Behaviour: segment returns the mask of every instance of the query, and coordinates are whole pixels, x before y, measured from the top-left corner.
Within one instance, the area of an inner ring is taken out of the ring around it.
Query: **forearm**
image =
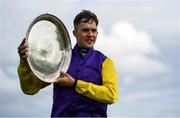
[[[43,82],[36,77],[32,72],[27,64],[22,64],[20,63],[18,67],[18,73],[21,87],[22,91],[26,94],[31,95],[35,94],[42,88],[46,87],[46,86],[50,84]]]
[[[117,99],[117,89],[114,87],[116,86],[96,85],[92,83],[87,82],[79,80],[78,79],[77,84],[75,90],[80,94],[81,94],[96,101],[105,103],[110,104],[114,103]]]

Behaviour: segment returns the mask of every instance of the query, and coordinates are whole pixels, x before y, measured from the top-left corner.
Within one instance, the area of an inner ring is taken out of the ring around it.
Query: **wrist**
[[[72,88],[74,88],[75,90],[77,83],[78,80],[76,78],[72,86]]]
[[[20,64],[25,65],[27,65],[27,60],[25,59],[20,59]]]

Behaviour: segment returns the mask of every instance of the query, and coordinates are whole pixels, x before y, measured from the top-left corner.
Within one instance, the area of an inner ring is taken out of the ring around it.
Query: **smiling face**
[[[97,35],[98,34],[97,29],[96,23],[92,20],[90,20],[87,22],[83,22],[83,19],[78,26],[77,26],[73,32],[74,36],[76,37],[78,46],[84,48],[92,48],[94,45],[96,41]]]

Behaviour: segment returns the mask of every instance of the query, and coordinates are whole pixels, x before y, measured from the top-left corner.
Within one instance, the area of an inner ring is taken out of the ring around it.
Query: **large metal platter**
[[[71,49],[72,51],[70,38],[67,30],[63,22],[53,15],[49,14],[43,14],[34,19],[34,20],[30,25],[27,31],[26,36],[26,41],[28,45],[28,55],[27,60],[30,67],[33,73],[41,80],[47,82],[55,82],[59,76],[60,75],[60,71],[66,72],[69,66],[71,58]]]

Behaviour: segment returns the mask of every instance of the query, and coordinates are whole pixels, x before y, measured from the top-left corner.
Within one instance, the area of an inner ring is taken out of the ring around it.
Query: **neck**
[[[88,53],[90,48],[87,48],[81,47],[78,45],[77,45],[79,49],[81,54],[84,56]]]

